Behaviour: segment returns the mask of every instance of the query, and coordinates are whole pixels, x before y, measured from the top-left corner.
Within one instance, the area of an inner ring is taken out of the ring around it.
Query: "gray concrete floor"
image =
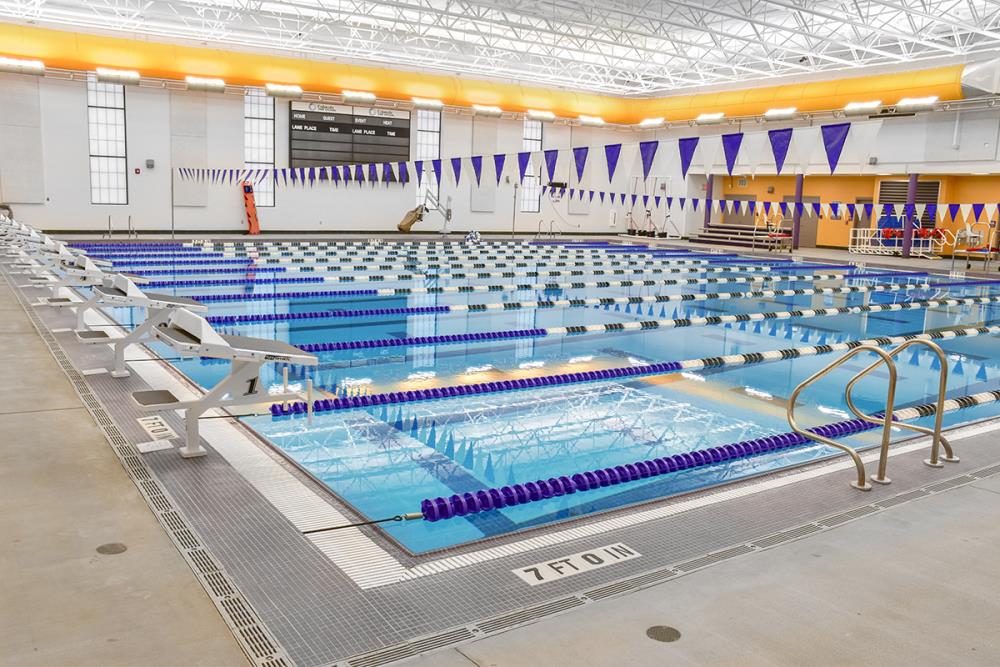
[[[6,380],[0,389],[0,664],[21,667],[75,665],[247,665],[246,658],[212,603],[143,500],[12,294],[5,285],[0,286],[0,373]],[[100,555],[95,549],[107,543],[123,543],[128,550],[116,555]]]
[[[773,549],[742,556],[678,579],[475,642],[416,659],[409,664],[421,667],[548,665],[600,666],[613,665],[1000,665],[1000,475],[952,490],[921,499]],[[647,628],[657,625],[675,627],[681,638],[667,644],[646,637]]]

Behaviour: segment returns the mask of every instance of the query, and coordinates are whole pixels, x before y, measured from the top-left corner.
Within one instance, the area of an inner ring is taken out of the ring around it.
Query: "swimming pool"
[[[424,501],[562,478],[754,440],[789,431],[784,409],[794,386],[839,355],[853,341],[1000,325],[1000,283],[848,265],[794,262],[784,258],[593,243],[308,243],[250,242],[82,244],[90,254],[152,280],[151,289],[200,298],[210,307],[209,318],[220,332],[280,339],[316,353],[318,367],[288,369],[292,384],[311,380],[325,399],[310,422],[298,414],[246,417],[245,422],[368,519],[419,511]],[[493,537],[777,470],[835,454],[829,447],[810,443],[728,460],[442,520],[381,524],[386,533],[411,552],[421,553]],[[949,396],[969,395],[1000,387],[1000,347],[992,330],[938,340],[949,356]],[[809,426],[848,420],[842,386],[869,361],[858,356],[802,394],[796,413]],[[940,372],[934,355],[915,347],[900,359],[897,406],[932,402]],[[886,374],[877,370],[854,390],[859,408],[872,412],[883,408]],[[208,387],[223,376],[226,365],[194,359],[171,361],[193,381]],[[993,403],[946,414],[947,425],[995,415],[1000,408]],[[867,431],[844,439],[858,447],[874,445],[877,435]],[[263,379],[277,390],[281,385],[280,368],[270,368]],[[140,315],[121,308],[111,315],[127,326]],[[154,346],[155,352],[173,360],[172,351]]]

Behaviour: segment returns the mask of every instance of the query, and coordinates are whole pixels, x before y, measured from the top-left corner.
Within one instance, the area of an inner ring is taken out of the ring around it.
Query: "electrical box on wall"
[[[152,159],[149,159],[145,160],[145,167],[148,169],[153,169],[155,165],[155,161]]]

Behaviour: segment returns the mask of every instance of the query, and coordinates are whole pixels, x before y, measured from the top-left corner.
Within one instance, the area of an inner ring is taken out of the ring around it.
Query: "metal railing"
[[[941,433],[947,382],[947,356],[938,344],[924,340],[910,340],[887,352],[875,346],[865,345],[853,349],[815,373],[798,385],[789,398],[786,413],[789,424],[794,432],[811,440],[836,448],[848,454],[855,465],[857,478],[850,486],[865,491],[871,489],[863,462],[856,449],[827,437],[800,427],[795,417],[795,406],[802,391],[862,352],[869,352],[881,357],[873,363],[854,375],[845,387],[845,400],[852,413],[862,420],[882,427],[882,432],[877,471],[870,481],[888,485],[891,481],[886,475],[892,427],[896,427],[930,435],[932,439],[930,458],[923,461],[926,465],[937,468],[942,467],[941,461],[952,462],[959,461],[947,439]],[[938,357],[940,373],[933,429],[893,420],[897,377],[895,358],[900,352],[914,345],[925,345]],[[883,364],[887,367],[889,376],[884,409],[881,416],[870,415],[861,411],[854,402],[852,392],[858,382]],[[939,454],[943,446],[945,453],[943,457]]]

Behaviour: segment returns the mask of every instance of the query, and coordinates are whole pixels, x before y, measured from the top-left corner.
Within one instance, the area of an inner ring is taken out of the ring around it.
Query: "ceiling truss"
[[[308,58],[354,60],[439,72],[485,77],[613,95],[648,96],[708,85],[766,81],[788,75],[847,70],[876,65],[902,65],[939,58],[963,58],[1000,49],[1000,0],[279,0],[0,0],[0,18],[89,30],[109,31],[281,52]]]

